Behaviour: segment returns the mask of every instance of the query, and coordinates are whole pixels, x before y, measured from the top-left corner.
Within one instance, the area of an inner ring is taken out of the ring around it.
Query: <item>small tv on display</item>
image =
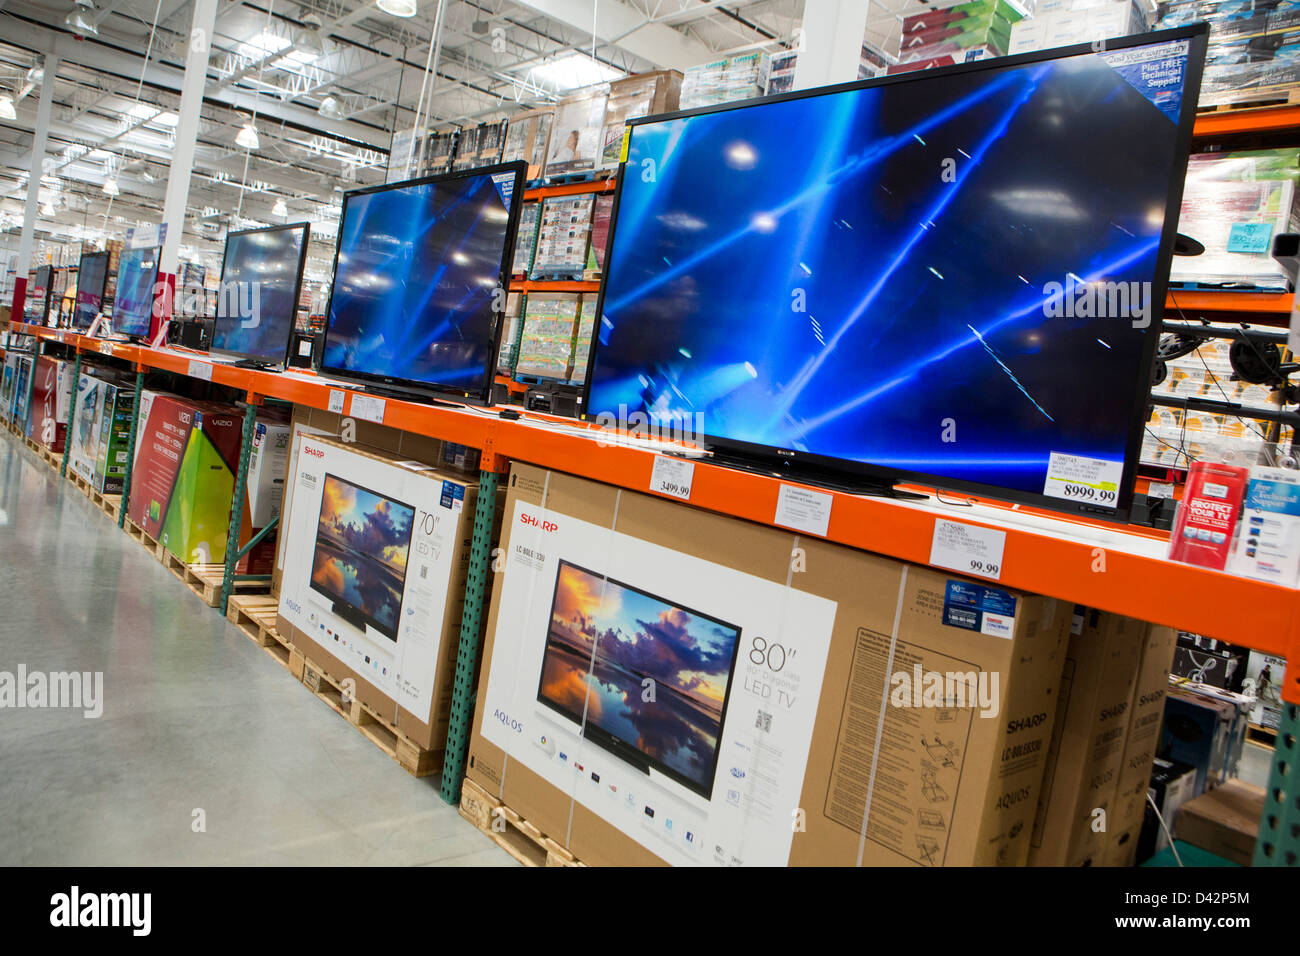
[[[741,628],[562,560],[558,568],[538,693],[538,702],[579,724],[584,737],[646,774],[652,768],[706,799],[711,797],[733,670],[741,634]],[[655,701],[645,703],[643,693],[646,678],[655,681]]]
[[[484,402],[490,396],[499,328],[498,317],[503,314],[526,165],[514,162],[353,191],[344,195],[323,352],[322,372],[410,391],[443,394]]]
[[[80,260],[76,283],[76,297],[73,318],[73,328],[84,331],[89,328],[103,308],[103,298],[106,284],[109,258],[108,252],[82,254]]]
[[[226,240],[211,349],[259,364],[283,367],[287,361],[309,240],[309,223],[302,223],[229,233]]]
[[[325,479],[309,587],[330,601],[334,613],[364,632],[367,625],[397,643],[409,549],[415,514],[413,507],[328,474]]]
[[[1130,505],[1206,46],[1204,24],[1096,44],[1018,55],[629,121],[629,142],[616,196],[584,416],[604,420],[635,415],[667,429],[691,422],[707,448],[739,465],[885,493],[897,482],[956,489],[1055,510],[1123,520]]]
[[[112,326],[114,332],[136,338],[147,338],[151,330],[155,289],[158,271],[160,249],[155,247],[122,250],[120,254]]]
[[[30,324],[45,324],[48,316],[52,290],[53,271],[51,266],[43,265],[29,272],[29,282],[23,318]]]

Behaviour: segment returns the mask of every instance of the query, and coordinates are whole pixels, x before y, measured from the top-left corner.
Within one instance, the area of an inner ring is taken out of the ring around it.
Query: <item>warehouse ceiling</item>
[[[729,54],[758,50],[774,52],[795,44],[804,0],[419,0],[415,17],[401,18],[356,0],[221,0],[212,44],[182,252],[184,258],[215,256],[230,225],[309,220],[322,242],[314,244],[308,275],[328,277],[339,199],[343,190],[384,180],[392,132],[415,126],[418,109],[430,126],[487,122],[563,97],[567,89],[603,77],[663,68],[682,69]],[[37,238],[53,241],[123,235],[127,227],[160,221],[193,8],[191,0],[94,0],[94,36],[79,35],[65,23],[77,7],[72,0],[0,0],[0,93],[14,97],[16,119],[0,119],[0,241],[10,245],[21,223],[44,56],[58,55],[50,136]],[[872,0],[867,37],[887,44],[901,16],[928,7],[919,0]],[[249,152],[235,143],[236,133],[252,121],[258,133],[259,147]],[[112,198],[103,189],[109,179],[119,188]],[[282,200],[286,215],[271,211]]]

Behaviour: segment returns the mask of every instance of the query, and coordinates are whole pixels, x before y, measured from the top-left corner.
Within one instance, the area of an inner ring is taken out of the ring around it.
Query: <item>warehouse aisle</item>
[[[437,778],[413,779],[288,675],[241,633],[201,602],[81,494],[5,431],[0,433],[0,766],[0,865],[266,864],[271,865],[510,865],[514,862],[437,797]],[[88,719],[83,708],[16,708],[5,693],[21,668],[28,674],[62,672],[102,672],[102,716]]]

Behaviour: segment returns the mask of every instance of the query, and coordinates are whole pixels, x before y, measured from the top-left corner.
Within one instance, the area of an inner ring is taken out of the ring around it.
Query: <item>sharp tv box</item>
[[[333,613],[364,632],[367,625],[396,643],[401,614],[408,556],[416,509],[328,473],[325,478],[309,587],[331,603]]]
[[[538,691],[538,702],[578,724],[584,737],[645,773],[655,770],[706,799],[711,798],[730,687],[741,632],[738,627],[560,559]],[[654,700],[645,701],[646,680],[654,681]]]
[[[309,223],[301,223],[228,233],[226,241],[211,348],[212,352],[236,357],[243,364],[282,368],[287,364],[309,239]]]
[[[661,428],[702,421],[705,447],[739,465],[887,495],[900,482],[954,489],[1058,511],[1124,520],[1130,507],[1205,51],[1207,27],[1199,26],[1019,55],[629,121],[628,144],[611,224],[584,417],[607,421],[643,415]]]
[[[321,372],[412,393],[484,402],[490,398],[499,330],[498,313],[504,313],[509,272],[520,211],[526,164],[514,162],[353,191],[344,196],[327,319]]]
[[[103,298],[107,280],[109,256],[108,252],[82,254],[80,260],[77,277],[76,296],[72,328],[83,331],[89,328],[103,308]]]
[[[136,339],[145,339],[149,337],[152,323],[154,296],[158,272],[160,247],[149,247],[123,250],[120,254],[112,324],[112,331]]]

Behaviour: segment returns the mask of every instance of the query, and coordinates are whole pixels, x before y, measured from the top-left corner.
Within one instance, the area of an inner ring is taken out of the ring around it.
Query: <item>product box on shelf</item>
[[[478,484],[460,476],[358,444],[304,434],[293,467],[294,494],[288,518],[277,628],[310,660],[344,680],[353,679],[357,699],[377,712],[389,715],[399,730],[426,750],[444,750],[470,552]]]
[[[546,177],[591,171],[599,164],[601,151],[601,139],[608,87],[600,85],[573,94],[559,101],[556,105],[545,170]]]
[[[91,481],[93,487],[102,494],[120,494],[123,490],[128,459],[131,454],[130,432],[135,402],[134,384],[127,377],[115,378],[106,377],[102,381],[94,431],[95,456]]]
[[[591,193],[573,196],[548,198],[543,200],[530,275],[535,280],[553,279],[582,280],[588,261],[595,198]]]
[[[621,149],[626,122],[632,119],[678,110],[682,77],[680,72],[670,70],[644,73],[610,83],[601,138],[600,167],[614,167],[621,161]]]
[[[3,375],[0,379],[0,417],[7,421],[13,418],[14,407],[16,396],[16,382],[18,373],[19,353],[10,350],[5,352],[3,370]]]
[[[1171,687],[1166,699],[1160,754],[1168,759],[1179,761],[1196,767],[1194,795],[1198,795],[1225,779],[1231,764],[1236,710],[1232,703],[1207,697],[1182,687]]]
[[[1176,632],[1169,627],[1152,626],[1148,630],[1141,652],[1132,694],[1128,708],[1123,754],[1116,780],[1116,793],[1103,839],[1102,866],[1129,866],[1133,863],[1145,814],[1146,796],[1155,757],[1158,749],[1171,663],[1176,641]]]
[[[574,345],[581,306],[581,295],[568,293],[532,293],[527,296],[522,321],[522,330],[515,358],[515,375],[564,381],[569,380],[573,361]]]
[[[1249,722],[1258,726],[1275,730],[1279,727],[1282,707],[1280,692],[1285,680],[1286,658],[1251,651],[1248,658],[1245,694],[1255,697],[1256,703],[1249,716]]]
[[[1231,644],[1197,634],[1179,631],[1170,672],[1174,675],[1196,683],[1204,684],[1240,693],[1246,674],[1246,665],[1249,651],[1247,647]]]
[[[766,90],[771,66],[771,57],[764,53],[738,55],[709,62],[686,70],[683,75],[679,100],[680,108],[685,109],[707,106],[762,96]]]
[[[20,429],[25,428],[28,412],[28,404],[33,362],[31,354],[19,354],[17,358],[14,379],[14,395],[11,419]]]
[[[34,382],[31,398],[32,405],[26,429],[28,437],[55,452],[63,452],[71,405],[73,364],[47,355],[42,355],[36,360]]]
[[[535,254],[541,221],[542,202],[525,202],[521,209],[520,219],[513,256],[511,271],[512,276],[527,278],[531,271]]]
[[[240,547],[244,546],[255,535],[280,515],[292,429],[287,419],[259,416],[255,424],[247,476],[247,485],[241,520]],[[236,564],[236,572],[243,574],[269,574],[274,564],[277,534],[269,534]]]
[[[242,436],[242,414],[233,406],[192,400],[148,390],[142,395],[128,515],[131,520],[182,560],[197,564],[222,563],[225,558],[234,484]]]
[[[100,389],[103,381],[90,371],[82,371],[77,384],[77,396],[75,417],[70,426],[68,463],[69,471],[90,482],[94,473],[97,450],[98,426],[102,393]]]
[[[1231,573],[1292,588],[1300,581],[1300,470],[1256,466],[1251,468],[1237,534],[1236,546],[1226,568]]]
[[[822,864],[913,865],[1024,864],[1054,716],[1070,619],[1070,606],[571,476],[517,463],[512,467],[466,775],[588,864],[749,865]]]
[[[1099,865],[1104,847],[1103,838],[1114,803],[1128,722],[1127,716],[1143,647],[1151,625],[1122,616],[1076,607],[1056,709],[1056,715],[1029,853],[1030,866]]]
[[[1243,866],[1251,865],[1258,836],[1259,824],[1264,812],[1265,792],[1263,788],[1234,779],[1181,805],[1173,828],[1176,838]]]
[[[1106,40],[1145,32],[1147,28],[1145,16],[1141,8],[1131,0],[1125,0],[1079,9],[1044,11],[1036,8],[1031,18],[1023,19],[1012,24],[1009,36],[1008,53],[1013,54],[1089,42]]]
[[[527,179],[531,181],[541,177],[547,158],[551,127],[554,117],[554,107],[527,111],[511,118],[505,134],[501,162],[522,160],[528,163]]]
[[[1198,796],[1201,791],[1196,787],[1196,768],[1181,761],[1156,757],[1150,777],[1149,793],[1150,799],[1144,806],[1144,818],[1136,850],[1136,860],[1139,864],[1170,845],[1166,827],[1171,831],[1175,828],[1178,811],[1184,804]],[[1150,801],[1154,802],[1155,808],[1151,808]],[[1159,824],[1162,818],[1165,825]]]

